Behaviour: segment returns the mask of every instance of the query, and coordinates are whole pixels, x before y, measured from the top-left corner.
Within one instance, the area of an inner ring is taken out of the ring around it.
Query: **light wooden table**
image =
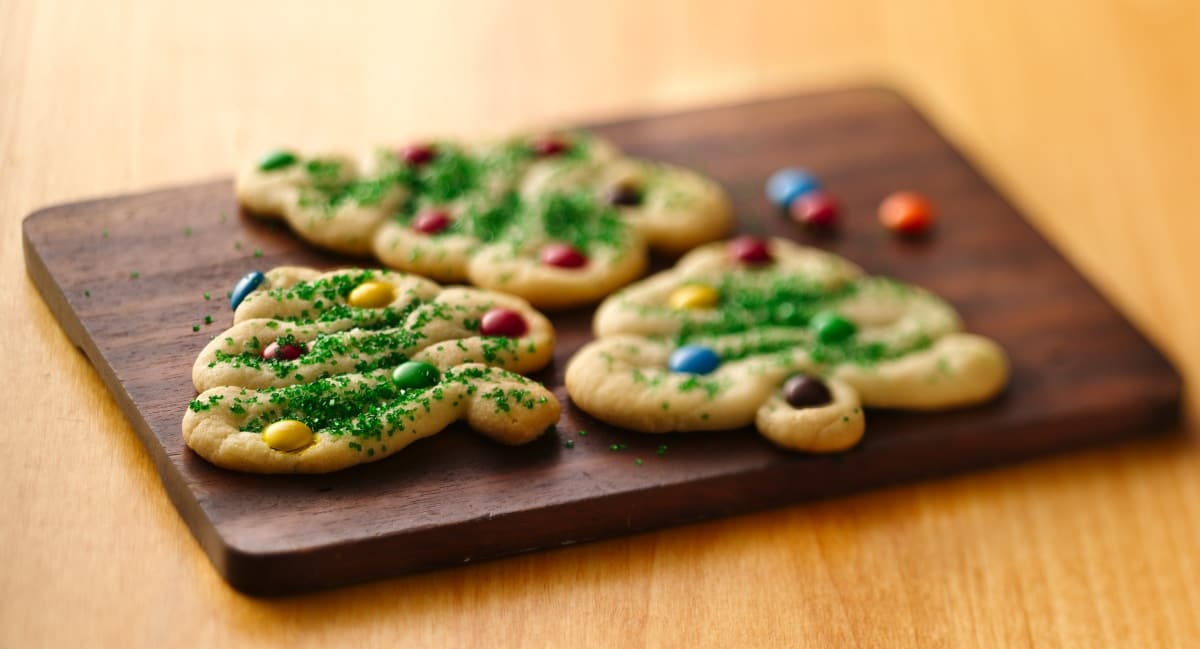
[[[243,157],[277,143],[353,146],[431,132],[489,131],[715,103],[846,82],[883,81],[907,90],[1101,287],[1174,357],[1189,379],[1200,373],[1199,219],[1200,7],[1192,0],[974,3],[912,0],[786,1],[452,2],[383,10],[339,2],[320,10],[304,3],[0,2],[0,422],[0,646],[540,646],[1183,647],[1200,641],[1200,456],[1185,435],[726,520],[286,600],[258,601],[232,592],[216,575],[166,498],[148,458],[85,358],[70,346],[24,275],[18,222],[42,204],[226,174]]]

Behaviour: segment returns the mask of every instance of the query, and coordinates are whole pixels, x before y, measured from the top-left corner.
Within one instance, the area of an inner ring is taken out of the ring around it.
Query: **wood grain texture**
[[[1010,355],[1013,376],[1003,397],[981,407],[938,414],[868,413],[868,435],[851,452],[826,457],[780,452],[749,429],[734,434],[637,435],[602,424],[567,403],[555,432],[526,447],[503,449],[460,426],[383,461],[326,476],[250,476],[219,470],[185,449],[180,436],[180,415],[191,396],[191,361],[208,341],[233,323],[221,290],[250,270],[287,265],[338,267],[348,260],[316,252],[275,224],[239,217],[229,181],[43,209],[24,221],[27,266],[35,284],[72,340],[91,358],[153,456],[171,497],[220,572],[237,588],[251,593],[279,594],[332,586],[725,515],[1161,430],[1175,421],[1180,399],[1179,377],[1160,355],[1010,208],[898,96],[879,90],[855,90],[739,105],[593,127],[629,153],[695,168],[728,187],[741,230],[807,241],[860,262],[869,271],[926,286],[958,307],[969,330],[994,338]],[[776,168],[800,158],[843,203],[844,226],[835,236],[815,235],[773,212],[762,193],[763,180]],[[939,206],[944,216],[934,237],[899,241],[877,226],[874,207],[895,188],[917,188]],[[552,315],[558,337],[553,368],[536,376],[566,402],[563,374],[569,358],[591,337],[592,308]],[[215,323],[191,332],[210,313]],[[657,457],[657,445],[668,444],[668,455]]]
[[[663,110],[879,77],[906,88],[1029,215],[1177,360],[1186,377],[1200,376],[1197,337],[1197,196],[1191,159],[1200,148],[1197,5],[1189,0],[968,3],[928,0],[809,2],[623,1],[600,3],[460,3],[451,11],[415,3],[328,12],[299,3],[7,2],[0,3],[0,333],[1,419],[10,425],[0,437],[0,645],[7,646],[600,646],[1187,647],[1200,635],[1200,497],[1200,455],[1189,440],[1166,439],[950,479],[276,602],[248,600],[221,582],[167,499],[145,450],[84,356],[74,351],[23,273],[19,220],[41,205],[227,174],[241,158],[280,142],[363,144],[427,132],[506,129],[524,124]],[[394,66],[436,52],[438,66]],[[314,90],[313,79],[336,80],[337,94]],[[1200,383],[1189,382],[1193,411]]]

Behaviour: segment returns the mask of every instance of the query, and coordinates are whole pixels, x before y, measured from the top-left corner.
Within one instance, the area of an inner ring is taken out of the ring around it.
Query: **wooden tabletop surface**
[[[898,87],[916,101],[1179,366],[1188,380],[1200,373],[1197,162],[1200,104],[1200,5],[1188,1],[1068,3],[1015,0],[1006,3],[635,0],[589,3],[471,1],[387,9],[298,3],[0,2],[0,422],[0,646],[395,646],[1186,647],[1200,635],[1200,456],[1189,433],[829,501],[295,598],[262,601],[235,593],[219,579],[168,500],[145,451],[85,358],[70,345],[24,274],[19,219],[43,204],[221,176],[244,158],[277,143],[350,147],[430,133],[474,133],[679,109],[845,84],[881,83]],[[1194,422],[1200,389],[1189,383],[1190,420]]]

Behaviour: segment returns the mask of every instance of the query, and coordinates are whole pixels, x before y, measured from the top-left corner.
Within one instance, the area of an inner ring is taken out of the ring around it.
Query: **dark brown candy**
[[[609,204],[617,206],[635,206],[640,205],[643,201],[643,191],[638,187],[631,183],[620,183],[611,188],[606,196]]]
[[[832,395],[825,383],[814,377],[800,374],[792,377],[785,383],[783,388],[785,400],[795,408],[802,408],[826,405],[832,401]]]

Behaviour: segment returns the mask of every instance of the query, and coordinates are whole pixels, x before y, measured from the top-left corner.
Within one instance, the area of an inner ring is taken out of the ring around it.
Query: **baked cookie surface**
[[[461,419],[483,434],[509,444],[529,442],[557,421],[561,406],[545,387],[519,375],[546,367],[552,357],[555,333],[549,321],[520,298],[467,287],[443,287],[422,277],[389,271],[349,269],[327,272],[298,267],[282,267],[246,276],[233,292],[234,326],[212,339],[193,365],[193,381],[200,396],[192,401],[182,423],[185,443],[208,460],[223,467],[250,472],[324,472],[382,458]]]
[[[702,246],[684,256],[673,268],[625,288],[602,303],[594,317],[595,340],[578,351],[566,369],[566,388],[574,404],[601,420],[642,433],[734,429],[754,424],[765,437],[785,448],[815,452],[844,450],[859,442],[865,427],[863,406],[921,410],[953,408],[985,401],[1004,389],[1009,367],[1003,350],[989,339],[963,332],[961,321],[951,306],[926,290],[886,278],[867,276],[858,267],[840,257],[779,239],[744,238]]]
[[[609,143],[583,132],[552,136],[520,137],[484,144],[437,141],[397,151],[381,150],[360,160],[342,155],[307,156],[279,150],[238,176],[237,198],[249,212],[285,220],[300,237],[317,246],[351,254],[372,254],[388,267],[444,281],[464,282],[517,295],[542,308],[561,308],[593,303],[637,278],[645,269],[649,247],[675,253],[724,235],[732,222],[728,201],[719,186],[696,173],[677,167],[624,157]]]

